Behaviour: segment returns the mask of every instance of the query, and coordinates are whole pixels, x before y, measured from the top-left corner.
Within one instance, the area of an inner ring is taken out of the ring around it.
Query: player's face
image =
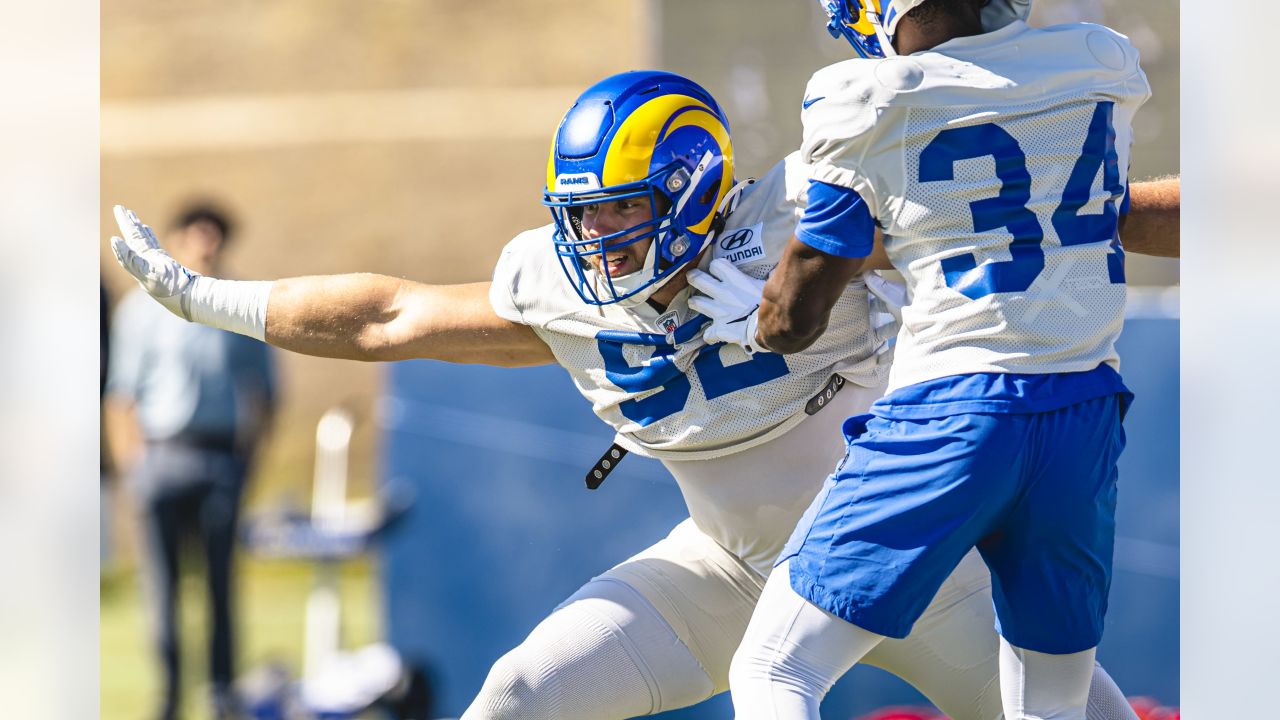
[[[653,219],[652,205],[647,198],[637,196],[583,206],[581,219],[582,237],[586,240],[607,236],[634,227],[639,229],[609,242],[603,255],[595,254],[586,256],[596,272],[603,274],[606,266],[609,277],[618,278],[639,271],[642,267],[653,239],[645,239],[629,244],[621,244],[643,232],[642,225]]]

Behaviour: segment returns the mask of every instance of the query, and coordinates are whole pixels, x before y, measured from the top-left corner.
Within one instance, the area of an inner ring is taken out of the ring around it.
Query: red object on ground
[[[1180,720],[1180,708],[1163,706],[1153,698],[1145,697],[1129,698],[1130,703],[1140,720]]]
[[[855,720],[948,720],[947,716],[930,707],[912,706],[896,706],[882,708],[859,717]],[[1180,720],[1180,708],[1161,705],[1156,699],[1148,697],[1128,698],[1139,720]]]
[[[935,709],[924,707],[891,707],[880,709],[862,716],[856,720],[947,720],[946,716],[939,713]]]

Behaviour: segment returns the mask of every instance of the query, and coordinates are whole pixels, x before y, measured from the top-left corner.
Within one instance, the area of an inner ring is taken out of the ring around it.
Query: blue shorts
[[[1019,414],[958,414],[934,419],[894,420],[866,414],[848,419],[843,429],[849,444],[846,456],[802,518],[779,560],[791,559],[791,584],[798,594],[850,623],[887,637],[904,638],[947,577],[970,548],[976,545],[991,571],[998,631],[1014,646],[1038,652],[1064,654],[1095,648],[1101,637],[1111,576],[1118,458],[1126,442],[1121,424],[1123,395],[1107,395],[1046,412]]]

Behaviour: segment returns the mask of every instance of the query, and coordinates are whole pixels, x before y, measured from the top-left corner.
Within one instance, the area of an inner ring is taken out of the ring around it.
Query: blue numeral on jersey
[[[1002,185],[998,196],[969,203],[975,231],[980,233],[1005,227],[1014,237],[1010,246],[1011,260],[987,263],[979,267],[973,253],[944,259],[941,265],[947,285],[973,300],[996,292],[1019,292],[1027,290],[1044,267],[1043,231],[1034,213],[1025,207],[1031,196],[1031,178],[1026,166],[1026,158],[1018,143],[1007,131],[994,124],[944,130],[921,153],[919,180],[925,182],[954,180],[954,164],[958,161],[990,156],[995,160],[996,174]]]
[[[674,348],[663,335],[616,331],[601,331],[596,335],[599,351],[604,361],[607,379],[626,392],[637,393],[656,389],[660,390],[642,399],[629,399],[620,404],[619,408],[624,417],[645,426],[681,411],[687,402],[690,391],[690,378],[679,370],[674,361]],[[707,400],[713,399],[785,376],[789,371],[784,358],[774,353],[762,352],[754,354],[750,360],[730,366],[725,366],[720,356],[721,344],[702,347],[692,363]],[[629,365],[622,351],[625,345],[653,346],[651,357],[638,366]]]
[[[620,410],[625,417],[644,426],[680,411],[685,406],[690,390],[689,378],[675,365],[673,346],[665,342],[665,337],[660,335],[613,331],[602,331],[597,334],[598,347],[605,364],[607,380],[628,393],[636,393],[663,388],[659,391],[642,399],[630,399],[621,403]],[[623,354],[624,344],[646,345],[654,347],[652,356],[638,366],[629,365]]]
[[[1077,160],[1065,189],[1061,204],[1053,215],[1052,222],[1063,246],[1067,246],[1108,241],[1113,251],[1108,256],[1109,279],[1113,283],[1124,283],[1123,254],[1118,235],[1118,203],[1126,190],[1121,180],[1112,121],[1113,103],[1104,101],[1098,105],[1091,121],[1081,157]],[[1093,215],[1078,214],[1088,201],[1093,183],[1098,174],[1099,168],[1103,169],[1103,189],[1111,195],[1110,200],[1103,203],[1102,213]]]
[[[704,347],[695,360],[694,367],[706,398],[711,400],[748,387],[752,387],[785,376],[789,371],[783,356],[774,353],[762,352],[753,354],[750,360],[731,366],[724,366],[720,351],[724,344]]]
[[[1026,166],[1026,157],[1016,139],[996,124],[942,130],[920,154],[919,182],[953,181],[955,162],[990,156],[995,161],[996,175],[1002,184],[998,196],[970,203],[975,233],[1005,228],[1014,238],[1010,246],[1011,260],[978,264],[974,254],[967,254],[944,259],[941,264],[946,284],[972,300],[1000,292],[1021,292],[1027,290],[1044,269],[1043,229],[1034,212],[1025,207],[1031,198],[1031,178]],[[1119,242],[1117,202],[1124,192],[1119,170],[1112,122],[1113,102],[1102,102],[1096,107],[1080,157],[1077,159],[1051,221],[1063,246],[1109,241],[1112,251],[1108,256],[1108,276],[1111,283],[1124,283],[1123,252]],[[1103,171],[1103,188],[1112,195],[1099,215],[1079,215],[1079,211],[1088,203],[1099,168]]]

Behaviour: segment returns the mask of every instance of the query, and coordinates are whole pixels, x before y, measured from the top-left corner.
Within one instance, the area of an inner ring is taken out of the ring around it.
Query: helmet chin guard
[[[558,258],[569,282],[584,302],[595,305],[622,303],[629,306],[641,303],[702,252],[717,226],[717,208],[733,183],[733,157],[726,118],[709,93],[688,79],[666,72],[640,71],[612,76],[587,89],[562,120],[553,142],[543,203],[550,209],[555,227],[554,240]],[[586,206],[629,199],[648,205],[648,219],[607,235],[587,238],[582,231],[581,215]],[[642,268],[625,276],[611,276],[604,254],[646,240],[650,241]]]

